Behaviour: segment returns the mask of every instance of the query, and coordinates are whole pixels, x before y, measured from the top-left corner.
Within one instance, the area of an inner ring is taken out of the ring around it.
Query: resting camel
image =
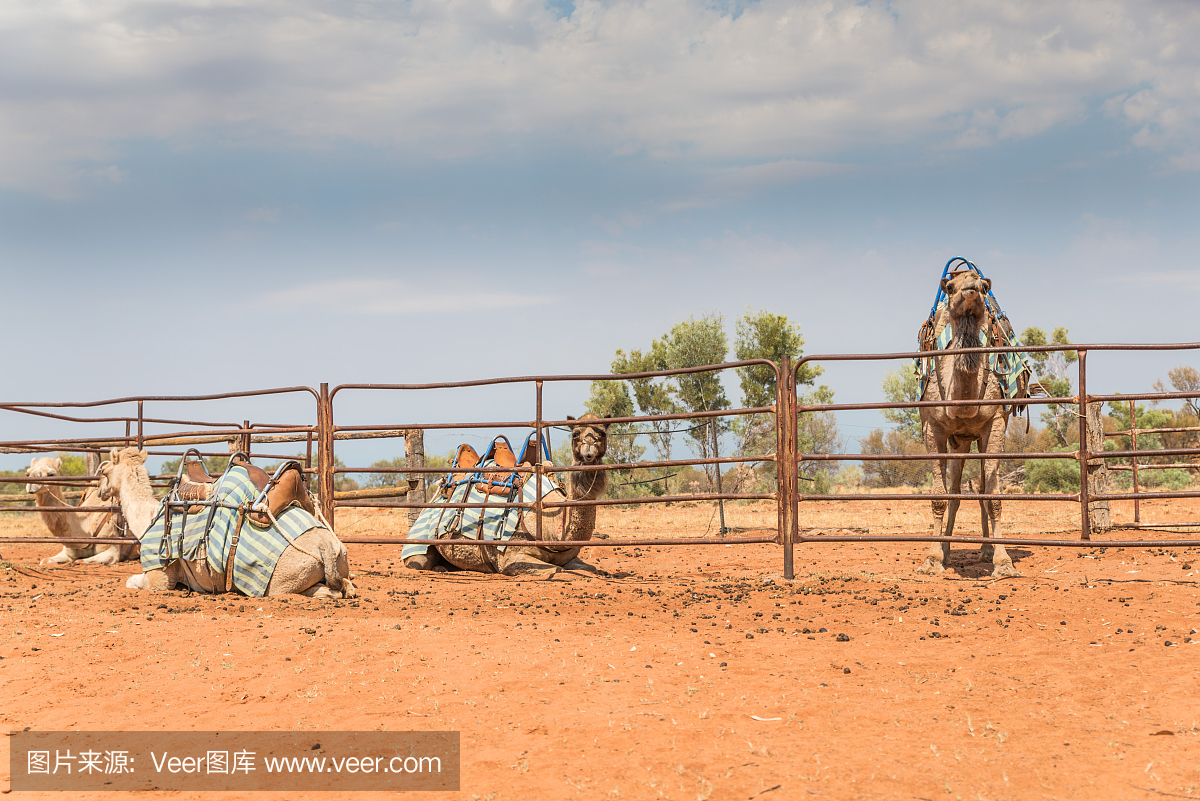
[[[1004,451],[1009,409],[1001,405],[919,407],[925,446],[928,453],[968,453],[973,442],[978,443],[980,453],[998,453]],[[947,297],[945,307],[938,309],[933,320],[933,331],[941,331],[948,322],[952,328],[951,348],[981,347],[980,332],[984,332],[990,341],[996,326],[984,300],[992,282],[972,271],[961,271],[943,279],[941,286]],[[986,354],[976,353],[934,357],[932,371],[921,401],[1003,399],[1000,382]],[[964,459],[939,459],[933,474],[933,494],[960,494]],[[960,500],[933,500],[934,536],[952,536]],[[982,560],[993,562],[993,576],[1020,576],[1002,543],[984,544],[981,550]],[[1001,538],[1001,502],[998,497],[987,502],[981,501],[983,537]],[[942,574],[950,554],[949,542],[934,542],[918,572],[924,574]],[[999,495],[999,460],[982,460],[983,494]],[[1027,396],[1027,375],[1021,373],[1017,397]]]
[[[311,597],[352,598],[357,593],[349,578],[348,554],[345,547],[327,527],[316,527],[304,532],[283,552],[275,566],[265,595],[301,594]],[[104,499],[117,498],[131,534],[141,540],[153,522],[160,504],[153,494],[145,462],[148,452],[134,448],[111,451],[111,460],[100,466],[100,494]],[[198,593],[224,593],[223,575],[211,573],[205,557],[194,559],[176,559],[163,568],[146,571],[129,579],[126,586],[133,589],[147,589],[153,592],[169,591],[179,583]]]
[[[411,569],[426,570],[444,568],[447,562],[459,569],[485,573],[496,572],[511,576],[521,575],[550,576],[576,558],[581,548],[565,546],[507,545],[501,553],[496,549],[495,565],[488,562],[477,545],[443,545],[430,548],[427,553],[407,558],[404,564]],[[591,505],[542,509],[542,539],[582,541],[591,539],[596,523],[596,507]],[[594,414],[588,413],[578,419],[568,416],[572,423],[572,466],[600,465],[607,450],[607,424]],[[556,502],[561,501],[594,500],[603,495],[607,487],[607,471],[581,471],[568,473],[565,497],[561,490],[554,490],[543,497],[545,501]],[[534,510],[523,510],[520,522],[511,542],[536,540],[536,521]]]
[[[105,538],[118,538],[124,536],[119,516],[108,511],[83,514],[66,511],[40,511],[39,515],[53,536],[76,539],[96,537]],[[41,564],[68,564],[73,563],[109,565],[134,558],[138,550],[136,540],[126,545],[108,545],[104,546],[72,544],[65,545],[57,555],[41,560]],[[25,490],[34,496],[38,507],[69,506],[58,484],[28,483]],[[35,457],[25,473],[30,478],[58,477],[62,468],[62,459],[55,457]],[[89,488],[80,501],[79,507],[111,505],[100,498],[99,489]]]

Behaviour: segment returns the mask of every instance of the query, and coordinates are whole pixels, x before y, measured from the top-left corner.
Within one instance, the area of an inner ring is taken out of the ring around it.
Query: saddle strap
[[[237,547],[239,542],[241,529],[246,516],[245,508],[239,508],[236,526],[231,541],[224,571],[225,585],[225,592],[232,592],[233,588],[234,564]]]

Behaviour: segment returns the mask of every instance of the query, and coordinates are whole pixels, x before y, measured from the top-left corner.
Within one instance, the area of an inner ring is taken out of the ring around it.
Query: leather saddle
[[[474,468],[489,460],[494,464],[475,473],[449,473],[444,477],[442,493],[448,499],[457,487],[469,483],[490,495],[507,496],[524,484],[530,474],[516,472],[512,468],[521,465],[545,464],[550,462],[550,448],[545,436],[541,438],[539,448],[537,433],[527,436],[518,457],[505,435],[497,436],[481,457],[468,443],[460,445],[451,464],[454,468]]]
[[[311,514],[315,514],[315,507],[307,487],[302,467],[298,461],[290,460],[281,464],[272,475],[251,463],[244,451],[231,455],[227,470],[237,466],[243,468],[258,492],[251,511],[247,515],[251,522],[261,527],[270,525],[272,516],[276,517],[292,505],[298,505]],[[222,476],[213,476],[208,473],[198,451],[190,449],[184,454],[176,481],[175,494],[180,501],[202,502],[208,500],[216,483]],[[188,508],[188,514],[198,513],[204,506],[197,504]],[[194,454],[195,460],[189,459]]]

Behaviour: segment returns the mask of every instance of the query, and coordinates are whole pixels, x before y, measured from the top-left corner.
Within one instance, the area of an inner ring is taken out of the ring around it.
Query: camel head
[[[584,465],[600,464],[607,450],[607,439],[608,423],[602,422],[602,418],[592,413],[588,413],[577,419],[568,415],[567,420],[577,421],[571,426],[573,463]]]
[[[953,273],[950,278],[943,278],[940,285],[947,297],[947,304],[951,317],[955,320],[967,314],[973,315],[981,321],[986,314],[984,298],[991,288],[991,281],[978,275],[973,271],[967,270]]]
[[[41,478],[58,476],[62,468],[62,459],[55,457],[35,457],[26,471],[26,476]],[[26,493],[33,495],[44,489],[49,489],[54,485],[48,485],[36,483],[28,483],[26,487]]]
[[[947,297],[946,303],[954,333],[950,348],[980,347],[979,332],[987,323],[988,315],[985,298],[991,287],[991,281],[969,270],[952,273],[950,277],[942,279],[941,286]],[[969,372],[977,372],[982,362],[982,354],[963,354],[957,361],[957,367]]]
[[[122,488],[134,482],[144,481],[148,486],[148,478],[144,465],[149,452],[133,448],[113,449],[110,453],[110,460],[103,462],[98,471],[100,476],[99,495],[102,500],[120,499]]]

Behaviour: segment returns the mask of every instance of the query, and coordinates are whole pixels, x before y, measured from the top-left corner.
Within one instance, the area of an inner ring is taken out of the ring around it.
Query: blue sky
[[[604,372],[616,348],[642,347],[687,316],[721,312],[729,325],[749,307],[784,313],[800,324],[810,353],[907,350],[929,307],[943,263],[959,254],[980,264],[1016,327],[1065,325],[1076,341],[1192,341],[1200,289],[1196,216],[1200,204],[1200,7],[1188,2],[975,2],[547,3],[513,2],[216,2],[8,3],[0,16],[0,244],[8,328],[17,338],[1,393],[6,400],[92,399],[138,393],[190,393],[297,384],[458,380],[499,375]],[[1093,388],[1136,392],[1190,357],[1096,357]],[[361,416],[432,419],[470,404],[424,398],[365,402]],[[882,367],[829,370],[839,401],[875,400]],[[587,387],[556,388],[548,414],[579,413]],[[212,351],[178,365],[179,338],[201,326]],[[529,405],[522,393],[499,393],[485,401],[514,416]],[[852,439],[874,422],[846,419]]]

